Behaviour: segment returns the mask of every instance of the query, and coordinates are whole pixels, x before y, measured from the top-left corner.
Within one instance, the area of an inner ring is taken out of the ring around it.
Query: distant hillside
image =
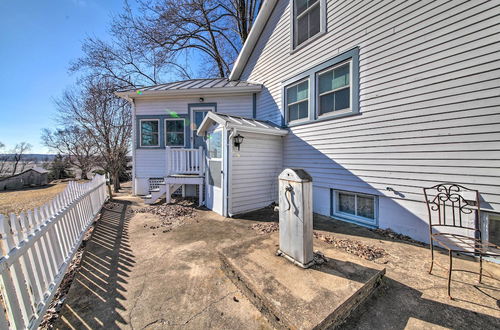
[[[57,155],[53,154],[24,154],[23,157],[24,160],[30,160],[39,162],[46,161],[52,161],[55,157]],[[0,156],[7,156],[11,157],[15,155],[11,154],[0,154]]]

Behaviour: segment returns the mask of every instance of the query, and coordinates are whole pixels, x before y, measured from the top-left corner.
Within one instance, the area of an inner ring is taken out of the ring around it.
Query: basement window
[[[371,226],[377,226],[378,204],[378,200],[376,196],[372,195],[336,190],[332,190],[332,215],[344,219],[361,224]]]
[[[159,120],[140,120],[140,147],[159,147]]]
[[[185,146],[185,119],[173,119],[169,118],[165,120],[165,146],[181,147]]]

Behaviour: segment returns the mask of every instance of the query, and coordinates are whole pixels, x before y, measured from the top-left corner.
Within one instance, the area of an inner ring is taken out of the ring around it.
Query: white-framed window
[[[185,146],[185,118],[166,118],[165,121],[165,146],[181,147]]]
[[[287,87],[286,90],[286,117],[288,122],[298,121],[308,119],[309,115],[309,80],[305,79]]]
[[[326,3],[322,0],[293,0],[293,33],[294,47],[297,47],[321,32],[323,28],[322,17],[322,7]]]
[[[140,119],[140,147],[159,147],[159,123],[160,123],[159,119]]]
[[[378,198],[373,195],[359,193],[339,190],[333,190],[332,199],[333,207],[332,209],[333,213],[332,215],[363,224],[374,226],[377,224],[378,212]]]
[[[352,76],[352,60],[344,62],[317,73],[317,115],[318,117],[351,112],[352,104]]]

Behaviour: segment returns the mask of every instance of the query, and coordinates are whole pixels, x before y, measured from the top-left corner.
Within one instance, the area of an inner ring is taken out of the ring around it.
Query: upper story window
[[[307,119],[309,115],[309,80],[304,80],[286,88],[287,112],[287,121],[290,122],[303,119]]]
[[[294,42],[295,47],[300,45],[312,37],[318,34],[322,29],[322,20],[321,7],[324,0],[293,0],[294,4],[293,8]]]
[[[351,105],[351,61],[336,66],[319,73],[318,76],[318,116],[320,116],[331,113],[337,113],[350,111]]]
[[[159,147],[159,120],[140,120],[140,147]]]
[[[165,146],[183,147],[185,144],[185,119],[165,119]]]
[[[320,64],[306,70],[287,80],[282,82],[282,95],[283,123],[289,126],[303,125],[317,121],[331,120],[331,119],[354,115],[359,113],[359,48],[354,48]]]

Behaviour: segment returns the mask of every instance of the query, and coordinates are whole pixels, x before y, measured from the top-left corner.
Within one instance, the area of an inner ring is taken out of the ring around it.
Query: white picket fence
[[[94,220],[108,196],[106,186],[106,180],[104,176],[96,175],[92,181],[81,184],[74,182],[70,182],[63,192],[58,195],[50,202],[39,208],[16,215],[11,213],[8,218],[0,214],[0,228],[2,255],[0,262],[0,291],[1,295],[0,306],[0,329],[34,329],[39,325],[72,259],[82,240],[85,233]]]

